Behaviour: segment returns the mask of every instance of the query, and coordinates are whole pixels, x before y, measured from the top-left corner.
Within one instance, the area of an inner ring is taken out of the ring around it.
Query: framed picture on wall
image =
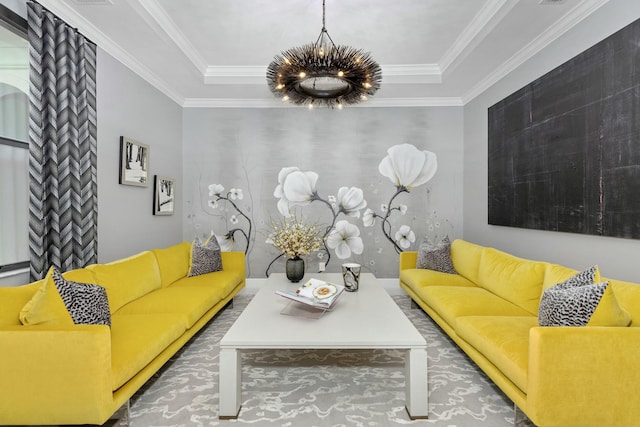
[[[175,180],[171,178],[155,175],[154,178],[154,191],[153,214],[156,215],[173,215],[175,203]]]
[[[148,187],[149,175],[148,176],[149,166],[149,146],[133,140],[127,137],[121,136],[120,141],[120,166],[119,183],[125,185]]]

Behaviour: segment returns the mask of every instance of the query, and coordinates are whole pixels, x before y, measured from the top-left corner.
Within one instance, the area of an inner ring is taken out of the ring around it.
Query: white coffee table
[[[316,319],[300,316],[282,315],[281,311],[289,304],[297,304],[275,294],[275,290],[296,289],[296,285],[289,282],[283,274],[272,274],[229,330],[220,341],[219,376],[219,417],[223,419],[238,418],[241,404],[241,351],[247,349],[405,349],[406,408],[411,419],[426,419],[428,414],[427,362],[426,341],[372,274],[361,274],[358,292],[345,292],[331,311]],[[341,274],[307,274],[300,284],[312,277],[335,283],[342,283]]]

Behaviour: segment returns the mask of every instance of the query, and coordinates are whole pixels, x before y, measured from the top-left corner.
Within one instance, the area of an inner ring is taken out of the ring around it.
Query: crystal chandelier
[[[275,56],[267,69],[267,81],[270,89],[274,95],[286,101],[312,108],[316,106],[326,106],[332,108],[341,108],[345,104],[356,104],[365,100],[379,89],[382,77],[381,69],[368,52],[348,46],[336,45],[328,34],[325,24],[325,0],[323,0],[322,30],[315,43],[294,47]]]

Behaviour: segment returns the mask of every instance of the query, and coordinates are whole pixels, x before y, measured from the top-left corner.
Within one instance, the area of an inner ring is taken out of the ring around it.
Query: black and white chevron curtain
[[[35,2],[28,2],[28,36],[30,47],[30,101],[29,124],[30,149],[29,172],[30,197],[29,204],[29,224],[30,272],[32,281],[44,277],[49,267],[54,265],[65,271],[97,262],[97,150],[96,109],[96,46],[64,22]]]

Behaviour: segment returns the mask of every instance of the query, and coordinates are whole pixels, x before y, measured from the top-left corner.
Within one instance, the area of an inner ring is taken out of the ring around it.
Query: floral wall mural
[[[397,277],[399,252],[416,249],[424,238],[439,239],[447,235],[453,239],[460,236],[462,139],[462,112],[458,108],[354,109],[348,111],[303,111],[296,109],[243,110],[187,109],[185,115],[185,213],[184,240],[215,234],[224,250],[244,251],[247,255],[249,277],[263,277],[274,272],[283,272],[287,253],[274,245],[274,232],[289,219],[290,225],[299,224],[316,233],[319,240],[316,250],[301,254],[306,261],[307,271],[316,272],[323,266],[329,271],[339,271],[342,262],[356,262],[379,277]]]

